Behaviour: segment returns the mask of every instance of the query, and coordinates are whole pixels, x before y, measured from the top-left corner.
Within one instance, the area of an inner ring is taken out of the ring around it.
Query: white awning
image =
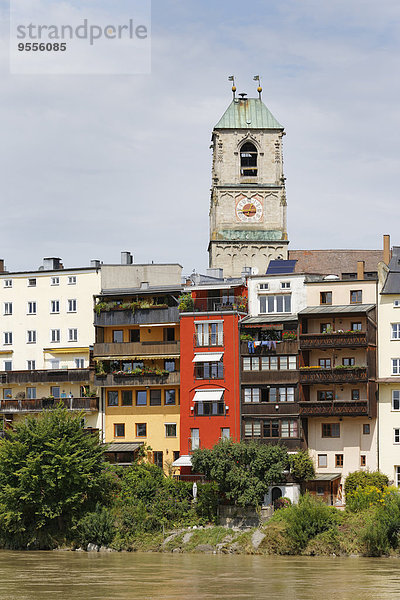
[[[194,397],[193,402],[214,402],[219,401],[222,399],[225,389],[209,389],[207,390],[197,390]]]
[[[182,455],[176,460],[172,463],[173,468],[174,467],[190,467],[192,466],[191,457],[188,455]]]
[[[210,353],[196,353],[194,358],[192,362],[196,363],[201,362],[216,362],[220,361],[223,355],[223,353],[214,353],[208,352]]]

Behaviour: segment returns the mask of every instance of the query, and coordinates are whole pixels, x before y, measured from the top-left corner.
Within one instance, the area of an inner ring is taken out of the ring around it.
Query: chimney
[[[390,259],[390,235],[384,235],[383,238],[383,262],[387,265],[389,265]]]
[[[365,270],[365,261],[357,261],[357,279],[360,280],[364,280],[365,278],[364,272]]]
[[[91,267],[100,268],[101,262],[100,260],[94,259],[96,260],[91,260]]]
[[[4,264],[4,259],[0,259],[0,273],[5,271]]]
[[[43,261],[43,270],[49,271],[52,270],[59,270],[63,268],[63,266],[60,258],[52,257],[48,258],[44,258]]]
[[[131,253],[129,252],[121,252],[121,264],[124,265],[129,265],[133,264],[133,257]]]
[[[219,279],[223,279],[223,269],[219,268],[207,268],[206,272],[207,276],[212,278]]]

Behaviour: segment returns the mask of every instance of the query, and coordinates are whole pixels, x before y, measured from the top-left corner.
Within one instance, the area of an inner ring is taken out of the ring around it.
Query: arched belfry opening
[[[257,163],[258,153],[256,148],[254,144],[250,142],[246,142],[240,149],[240,173],[242,177],[248,177],[257,176]]]

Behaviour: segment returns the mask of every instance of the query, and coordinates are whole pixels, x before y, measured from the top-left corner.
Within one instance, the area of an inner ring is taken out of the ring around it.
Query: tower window
[[[241,147],[240,154],[241,171],[241,176],[245,177],[252,176],[257,176],[257,149],[252,143],[248,142]]]

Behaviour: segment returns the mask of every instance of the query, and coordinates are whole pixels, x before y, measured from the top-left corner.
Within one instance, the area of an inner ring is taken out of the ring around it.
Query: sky
[[[211,177],[210,133],[232,99],[228,76],[234,74],[238,91],[256,97],[254,74],[262,77],[263,100],[284,128],[284,167],[287,188],[289,248],[381,248],[383,234],[390,233],[392,244],[400,245],[400,221],[398,179],[400,171],[400,3],[396,0],[254,0],[250,3],[236,0],[152,0],[152,63],[150,75],[10,75],[8,56],[9,6],[0,0],[0,122],[2,142],[0,146],[0,256],[10,271],[35,270],[46,256],[62,257],[65,267],[87,266],[93,258],[109,263],[120,262],[120,251],[131,251],[136,262],[179,262],[187,273],[207,269],[208,218]]]

